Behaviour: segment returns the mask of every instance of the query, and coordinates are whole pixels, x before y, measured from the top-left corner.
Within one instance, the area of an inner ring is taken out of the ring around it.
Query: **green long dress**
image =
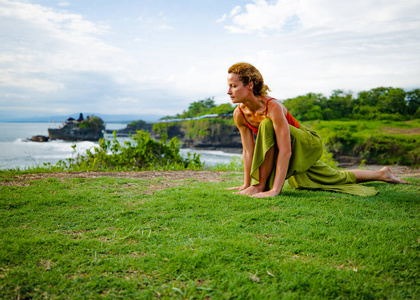
[[[326,190],[346,193],[354,195],[365,196],[369,196],[377,194],[376,188],[356,184],[356,177],[352,172],[336,170],[319,160],[323,151],[321,137],[314,131],[300,124],[300,128],[289,125],[290,131],[292,155],[291,156],[286,177],[290,186],[297,189],[309,189]],[[255,146],[251,170],[252,185],[259,183],[259,168],[263,164],[266,154],[269,149],[277,144],[274,130],[272,122],[269,118],[265,118],[260,124]],[[274,181],[276,160],[268,182],[268,187],[272,189]]]

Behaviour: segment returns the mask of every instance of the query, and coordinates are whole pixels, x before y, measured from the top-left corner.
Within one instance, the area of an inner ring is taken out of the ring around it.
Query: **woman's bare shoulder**
[[[236,125],[239,126],[241,126],[245,125],[245,121],[240,110],[239,104],[235,109],[233,113],[233,117]]]
[[[233,114],[233,116],[234,118],[241,114],[240,111],[239,105],[234,109]]]
[[[283,104],[279,101],[278,100],[273,98],[273,100],[268,103],[268,115],[270,115],[270,111],[271,112],[275,114],[281,113],[285,115],[287,114],[287,110]]]

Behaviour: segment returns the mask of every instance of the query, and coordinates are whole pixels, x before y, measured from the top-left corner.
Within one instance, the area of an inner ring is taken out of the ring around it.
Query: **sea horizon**
[[[74,113],[63,115],[34,116],[24,117],[26,116],[12,116],[9,118],[8,116],[0,115],[0,123],[29,123],[60,122],[65,122],[69,117],[76,119],[79,117],[80,113],[82,113],[85,118],[93,115],[99,117],[106,123],[122,123],[126,124],[131,122],[136,121],[142,120],[148,123],[155,123],[159,121],[164,116],[155,114],[156,115],[143,115],[121,114],[104,114],[80,112],[78,113]]]

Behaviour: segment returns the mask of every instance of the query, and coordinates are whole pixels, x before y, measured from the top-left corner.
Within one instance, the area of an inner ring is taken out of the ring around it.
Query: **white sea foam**
[[[241,157],[241,155],[239,154],[229,153],[217,150],[208,150],[186,149],[180,149],[180,153],[183,158],[187,157],[188,153],[196,153],[200,155],[200,160],[208,165],[227,164],[231,162],[233,158],[237,157]]]

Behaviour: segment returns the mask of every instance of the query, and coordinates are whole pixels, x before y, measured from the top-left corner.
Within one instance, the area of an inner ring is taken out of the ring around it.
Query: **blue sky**
[[[328,95],[335,89],[358,91],[384,86],[400,87],[409,90],[420,87],[420,0],[356,0],[350,1],[328,0],[205,0],[190,0],[166,1],[161,0],[115,1],[99,0],[79,1],[22,1],[0,0],[0,121],[15,117],[31,117],[89,112],[99,114],[174,115],[186,109],[189,103],[213,96],[217,104],[230,102],[227,96],[226,71],[231,64],[241,61],[253,63],[262,73],[274,96],[281,100],[312,92]]]

